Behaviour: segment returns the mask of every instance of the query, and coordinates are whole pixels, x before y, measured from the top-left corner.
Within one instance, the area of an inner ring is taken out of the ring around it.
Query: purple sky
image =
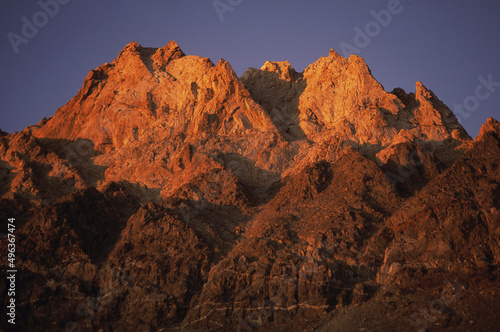
[[[415,81],[421,81],[452,109],[461,105],[463,115],[458,118],[472,136],[476,136],[482,123],[490,116],[499,119],[498,110],[500,103],[500,2],[493,0],[467,1],[463,0],[317,1],[295,0],[216,0],[220,7],[218,14],[213,0],[150,0],[136,1],[58,0],[64,4],[52,16],[41,13],[42,7],[38,1],[19,0],[5,2],[2,7],[0,25],[1,44],[0,51],[1,69],[0,128],[9,132],[17,131],[55,113],[56,109],[64,104],[76,94],[88,72],[106,62],[111,62],[125,45],[134,40],[143,46],[161,47],[171,40],[176,40],[185,53],[208,57],[215,63],[221,58],[228,60],[239,76],[248,67],[260,67],[266,60],[289,61],[299,72],[322,56],[327,56],[331,47],[342,55],[347,44],[357,48],[356,52],[364,58],[376,79],[389,91],[398,86],[408,91],[415,91]],[[36,33],[24,27],[26,21],[40,25]],[[373,14],[382,12],[377,23]],[[41,3],[52,3],[56,0],[42,0]],[[356,30],[368,35],[363,38]]]

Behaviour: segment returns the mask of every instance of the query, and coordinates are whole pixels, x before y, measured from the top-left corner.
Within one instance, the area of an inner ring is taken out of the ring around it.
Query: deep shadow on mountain
[[[290,72],[285,79],[281,78],[281,72],[275,72],[250,68],[240,78],[247,89],[250,93],[255,102],[262,106],[269,116],[269,117],[284,139],[290,141],[294,141],[303,139],[307,136],[299,125],[300,120],[299,99],[307,85],[306,80],[289,65],[282,69]]]

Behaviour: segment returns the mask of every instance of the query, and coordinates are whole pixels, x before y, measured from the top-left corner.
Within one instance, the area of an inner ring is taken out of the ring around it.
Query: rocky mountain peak
[[[209,58],[184,54],[174,40],[161,48],[142,47],[134,41],[126,46],[113,61],[90,71],[77,94],[49,118],[16,134],[0,133],[0,222],[16,216],[16,237],[21,244],[17,253],[19,297],[20,330],[76,329],[89,330],[183,330],[188,331],[233,330],[288,330],[347,331],[355,329],[410,330],[421,328],[407,319],[422,311],[433,330],[470,330],[472,317],[481,332],[497,329],[483,313],[472,314],[469,309],[492,310],[489,316],[498,318],[498,283],[500,256],[500,190],[500,124],[489,118],[473,142],[448,107],[419,81],[413,93],[397,88],[389,92],[374,78],[363,58],[353,55],[346,59],[332,50],[299,73],[287,62],[266,61],[260,69],[248,68],[239,79],[230,64],[222,59],[215,64]],[[450,288],[449,279],[471,288]],[[91,318],[81,314],[83,305],[89,305]],[[0,245],[7,249],[7,239],[0,236]]]
[[[435,99],[435,96],[430,90],[426,88],[422,82],[418,81],[417,81],[415,85],[416,85],[416,93],[415,93],[417,101],[418,100],[423,99],[428,100],[432,99],[434,97]]]
[[[119,181],[132,178],[149,188],[161,188],[162,195],[169,195],[197,176],[201,168],[191,161],[215,157],[213,167],[228,167],[245,183],[272,183],[282,174],[293,174],[309,162],[317,160],[325,152],[333,161],[340,150],[350,147],[357,150],[382,165],[388,162],[398,150],[396,144],[422,144],[440,146],[448,139],[449,149],[458,152],[463,141],[469,138],[449,109],[429,90],[418,81],[415,93],[407,94],[401,89],[389,94],[373,77],[369,68],[361,57],[353,55],[347,59],[332,51],[306,68],[303,73],[297,73],[289,62],[265,62],[261,69],[249,68],[239,79],[228,62],[222,59],[215,64],[208,58],[184,54],[174,40],[160,48],[141,47],[136,41],[128,44],[111,64],[107,63],[90,72],[77,95],[59,109],[53,117],[33,130],[33,134],[40,139],[69,140],[85,139],[92,143],[95,153],[102,153],[94,160],[107,169],[102,182]],[[155,170],[144,172],[142,167],[123,162],[132,155],[142,160],[141,150],[151,150],[152,157],[145,162]],[[171,181],[174,171],[179,169],[186,174]],[[449,164],[453,154],[448,153],[442,157]],[[257,169],[262,169],[261,175],[252,178]],[[266,146],[277,146],[270,150]]]
[[[147,62],[154,61],[159,68],[163,62],[165,65],[168,61],[177,59],[185,55],[178,45],[175,41],[171,41],[166,45],[160,48],[143,47],[137,42],[133,41],[125,46],[116,59],[116,63],[131,56],[138,56],[142,59],[146,60],[149,58]]]
[[[153,70],[158,71],[164,71],[167,64],[171,61],[185,56],[183,52],[175,41],[171,41],[166,46],[157,49],[155,53],[151,58],[153,62]]]
[[[486,122],[481,126],[480,131],[477,137],[476,136],[476,141],[479,141],[484,139],[487,135],[491,135],[496,136],[497,139],[500,139],[500,122],[490,117],[491,118],[488,118]]]
[[[328,57],[335,58],[343,58],[342,56],[333,49],[330,49]]]
[[[134,42],[128,44],[111,64],[105,64],[90,72],[78,94],[58,111],[48,123],[37,131],[37,136],[70,139],[79,137],[91,139],[100,150],[120,148],[127,142],[137,140],[142,132],[158,121],[176,131],[191,132],[196,135],[199,130],[209,129],[216,132],[227,132],[267,126],[265,116],[259,106],[251,100],[229,64],[222,59],[216,66],[207,58],[185,55],[176,43],[173,41],[161,48],[145,48]],[[230,100],[237,100],[232,109]],[[205,123],[209,117],[210,126]],[[66,124],[61,131],[61,123]],[[73,119],[68,122],[67,117]]]
[[[277,73],[280,80],[281,79],[287,81],[295,81],[298,77],[299,75],[295,70],[290,64],[288,61],[278,62],[274,62],[266,61],[264,65],[262,66],[260,70]]]

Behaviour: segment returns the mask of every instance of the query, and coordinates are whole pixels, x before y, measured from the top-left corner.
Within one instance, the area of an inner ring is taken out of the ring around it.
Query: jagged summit
[[[493,135],[500,139],[500,122],[490,117],[491,118],[488,118],[486,122],[481,126],[480,131],[477,137],[476,136],[476,141],[479,141],[484,139],[488,134]]]
[[[271,61],[266,61],[260,70],[277,73],[279,78],[286,81],[294,81],[298,79],[299,75],[291,65],[288,61],[278,62]]]
[[[260,108],[248,96],[248,92],[242,87],[230,65],[222,60],[215,66],[209,59],[195,56],[186,56],[174,41],[161,48],[143,48],[134,41],[125,47],[111,64],[105,64],[90,72],[77,95],[57,111],[56,115],[45,125],[35,132],[38,137],[73,139],[80,137],[92,140],[100,150],[119,148],[128,142],[140,139],[142,132],[153,125],[161,123],[175,131],[198,133],[202,131],[218,133],[240,131],[256,127],[266,128],[268,120]]]
[[[261,68],[249,68],[238,78],[228,62],[221,59],[215,65],[209,58],[185,54],[174,41],[161,48],[146,48],[132,41],[113,60],[90,71],[77,94],[51,117],[12,135],[0,131],[0,223],[16,216],[16,264],[18,274],[20,330],[77,329],[88,330],[247,331],[356,330],[412,331],[416,329],[489,331],[497,329],[500,250],[500,168],[500,123],[488,118],[475,142],[469,137],[449,108],[419,81],[414,92],[384,90],[360,56],[342,57],[333,50],[298,73],[288,61],[266,61]],[[424,310],[425,325],[415,318]],[[0,245],[7,249],[7,239],[0,237]],[[0,289],[8,289],[5,278]]]
[[[389,94],[373,77],[369,68],[360,56],[352,56],[347,59],[342,57],[332,50],[328,57],[323,57],[306,68],[303,73],[288,72],[292,67],[286,62],[266,62],[260,70],[249,68],[240,78],[255,100],[262,105],[280,131],[290,139],[300,139],[304,137],[317,141],[333,136],[365,149],[367,153],[377,153],[379,149],[405,137],[418,137],[419,139],[441,141],[448,138],[459,139],[469,139],[467,134],[447,107],[418,81],[416,85],[416,94],[410,94],[398,89]],[[266,72],[275,72],[276,76]]]
[[[103,174],[83,175],[80,182],[91,183],[129,180],[154,189],[157,197],[170,195],[197,176],[200,171],[207,172],[214,167],[227,168],[245,183],[255,186],[269,186],[282,176],[295,173],[308,163],[323,158],[334,161],[342,149],[350,147],[357,150],[383,166],[401,149],[396,146],[418,144],[431,149],[447,165],[462,152],[461,146],[470,139],[452,113],[433,93],[417,81],[415,93],[408,94],[400,88],[388,93],[372,76],[369,68],[361,57],[351,56],[347,59],[331,50],[328,56],[320,58],[301,73],[296,72],[289,62],[265,62],[261,69],[249,68],[239,79],[228,62],[221,59],[216,65],[208,58],[184,54],[175,40],[160,48],[141,47],[137,42],[128,43],[114,61],[90,71],[77,95],[60,108],[53,117],[29,131],[35,138],[46,140],[87,140],[95,152],[88,156],[88,162],[96,163],[106,170]],[[206,157],[215,162],[207,169],[198,166],[207,163]],[[186,175],[178,177],[177,170]]]
[[[168,62],[185,56],[184,52],[180,48],[178,44],[173,40],[163,47],[158,48],[143,47],[134,41],[125,46],[114,62],[117,63],[121,61],[127,61],[128,56],[136,56],[138,55],[147,67],[151,67],[152,70],[163,70]]]
[[[415,101],[412,106],[419,104],[420,108],[407,109],[401,106],[412,104],[404,91],[399,94],[404,101],[389,93],[373,78],[369,69],[362,58],[355,56],[345,59],[332,50],[328,57],[320,59],[305,69],[303,73],[297,73],[288,62],[266,62],[260,70],[250,68],[238,80],[229,64],[222,60],[215,66],[208,58],[185,55],[173,40],[162,48],[145,48],[134,42],[128,44],[111,64],[105,64],[90,72],[78,94],[57,112],[55,116],[43,128],[36,132],[38,136],[74,139],[78,137],[92,139],[99,148],[107,146],[121,147],[125,140],[130,141],[134,136],[133,132],[147,128],[160,118],[168,126],[174,124],[183,132],[190,126],[195,133],[206,126],[199,123],[200,117],[211,114],[216,110],[226,109],[225,115],[217,115],[220,127],[217,131],[228,132],[260,127],[269,127],[269,121],[289,139],[299,139],[305,137],[315,140],[326,135],[342,133],[343,137],[359,145],[367,144],[387,146],[401,130],[411,130],[415,136],[425,136],[429,139],[445,140],[455,128],[461,132],[457,137],[466,137],[465,132],[448,109],[418,81],[416,88]],[[238,109],[237,113],[227,112],[228,105],[222,105],[228,92],[235,100],[233,109]],[[74,121],[68,123],[66,118],[69,112]],[[181,108],[185,114],[179,118],[177,113]],[[76,120],[85,113],[86,120]],[[175,119],[170,118],[167,114],[176,114]],[[236,128],[228,122],[235,120]],[[224,83],[214,88],[214,83]],[[254,100],[248,100],[248,92]],[[214,79],[218,74],[222,79]],[[64,121],[66,126],[59,126]]]
[[[29,134],[38,140],[65,141],[87,140],[93,152],[86,160],[105,169],[105,173],[80,175],[80,183],[106,184],[112,181],[130,181],[148,187],[154,197],[167,197],[198,176],[198,172],[208,172],[214,168],[228,169],[247,185],[268,187],[283,176],[296,173],[308,163],[324,158],[334,161],[342,149],[353,148],[383,166],[401,150],[400,146],[423,145],[448,166],[461,152],[463,146],[470,138],[451,112],[433,93],[417,81],[415,93],[406,93],[402,88],[387,93],[372,75],[369,68],[361,57],[351,56],[347,59],[331,50],[328,56],[320,58],[301,73],[296,72],[289,62],[265,62],[261,69],[249,68],[239,79],[228,62],[221,59],[216,65],[208,58],[184,54],[176,42],[172,41],[162,48],[141,47],[137,42],[128,43],[114,61],[90,71],[78,93],[51,118],[30,129]],[[205,169],[202,165],[212,165]]]

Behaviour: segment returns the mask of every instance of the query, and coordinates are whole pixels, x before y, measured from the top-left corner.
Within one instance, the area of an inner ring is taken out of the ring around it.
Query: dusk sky
[[[32,1],[4,1],[0,21],[1,43],[1,69],[0,128],[8,132],[18,131],[51,115],[77,93],[89,71],[114,59],[125,45],[134,40],[146,47],[160,47],[175,39],[186,54],[208,57],[215,63],[221,58],[226,59],[240,76],[248,66],[260,68],[266,60],[282,61],[288,60],[299,72],[322,56],[327,56],[331,47],[342,55],[352,52],[362,56],[371,69],[374,77],[389,91],[400,86],[408,92],[415,92],[415,81],[421,81],[453,110],[462,109],[459,119],[471,136],[476,136],[482,123],[490,116],[499,119],[500,95],[500,2],[493,0],[474,1],[456,0],[329,1],[283,0],[208,0],[204,1],[172,0],[119,1],[75,0],[50,0]]]

